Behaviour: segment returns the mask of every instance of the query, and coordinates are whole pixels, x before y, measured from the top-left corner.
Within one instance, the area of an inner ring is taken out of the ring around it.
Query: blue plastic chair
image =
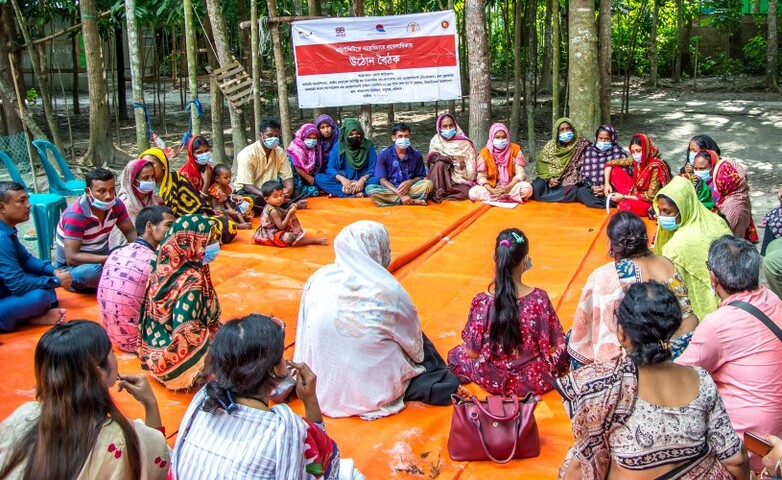
[[[11,158],[4,152],[0,151],[0,158],[8,171],[12,180],[24,186],[29,194],[37,240],[39,258],[49,262],[51,258],[51,250],[55,235],[57,224],[62,213],[68,207],[64,196],[52,193],[46,194],[31,193]]]
[[[49,192],[64,196],[78,196],[83,194],[86,187],[85,181],[75,179],[75,178],[63,156],[55,146],[49,142],[45,140],[38,139],[31,142],[36,150],[44,168],[49,184]],[[49,161],[48,154],[50,152],[57,162],[59,169],[62,173],[62,178],[53,164]]]

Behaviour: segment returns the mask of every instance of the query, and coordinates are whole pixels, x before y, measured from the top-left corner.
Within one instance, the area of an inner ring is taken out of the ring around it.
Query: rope
[[[271,33],[268,29],[268,17],[263,16],[258,19],[259,35],[259,55],[266,56],[271,53]]]
[[[140,103],[134,102],[132,104],[132,108],[139,108],[143,109],[146,121],[147,127],[146,133],[148,138],[152,138],[153,130],[152,125],[148,109],[146,103]]]
[[[218,59],[218,64],[219,62],[219,57],[214,46],[213,45],[208,35],[204,35],[210,47],[213,53],[215,58]],[[194,14],[198,21],[201,27],[202,31],[206,32],[206,30],[198,13],[195,7],[195,5],[193,5],[193,10]]]

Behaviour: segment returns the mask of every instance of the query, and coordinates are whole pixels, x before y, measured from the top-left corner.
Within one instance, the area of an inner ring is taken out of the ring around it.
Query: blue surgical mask
[[[277,137],[268,137],[263,139],[263,143],[266,148],[271,150],[272,149],[276,148],[279,144],[280,139]]]
[[[689,163],[691,163],[692,164],[695,160],[695,158],[698,152],[695,152],[689,151],[688,155]]]
[[[317,144],[317,139],[312,139],[308,138],[303,141],[303,142],[308,149],[313,149]]]
[[[196,162],[200,165],[206,165],[210,163],[211,159],[211,152],[203,152],[205,153],[196,154],[195,157]]]
[[[612,144],[611,142],[597,142],[594,144],[597,149],[604,152],[609,150],[611,148]]]
[[[705,182],[707,182],[711,181],[711,175],[710,170],[694,170],[694,174],[698,177]]]
[[[526,270],[530,270],[532,267],[532,262],[531,257],[528,257],[527,265],[526,266]]]
[[[453,138],[456,134],[457,132],[458,131],[454,128],[450,129],[441,129],[440,133],[444,138],[449,139]]]
[[[558,134],[558,137],[559,141],[565,143],[570,141],[573,140],[574,136],[574,132],[572,131],[565,131],[567,132],[562,132]]]
[[[205,248],[203,257],[202,264],[206,265],[214,261],[217,257],[220,250],[220,244],[216,242],[214,243],[208,244]]]
[[[665,230],[670,231],[674,231],[678,230],[679,226],[676,222],[676,218],[680,215],[678,214],[672,217],[668,216],[661,216],[663,215],[658,216],[658,222],[659,226]]]
[[[633,160],[637,163],[641,163],[642,161],[642,153],[633,153],[632,156]]]
[[[138,181],[137,190],[141,192],[146,194],[154,192],[157,183],[153,180],[149,180],[147,181]]]
[[[504,150],[508,145],[509,144],[508,139],[495,139],[497,138],[493,139],[493,146],[496,148],[500,150]]]
[[[116,203],[116,196],[110,201],[104,201],[96,199],[90,191],[90,198],[92,206],[98,209],[103,211],[107,211],[113,208]]]
[[[411,146],[411,142],[409,138],[397,138],[395,141],[395,146],[398,148],[402,149],[406,149]]]

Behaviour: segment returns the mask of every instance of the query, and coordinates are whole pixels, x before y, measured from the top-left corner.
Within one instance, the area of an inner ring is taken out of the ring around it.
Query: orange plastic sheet
[[[392,262],[389,268],[405,286],[419,310],[424,330],[444,357],[459,341],[473,295],[486,289],[493,276],[493,245],[497,232],[512,225],[522,229],[530,239],[533,268],[525,277],[525,282],[547,290],[565,328],[569,328],[582,286],[592,269],[606,261],[605,212],[572,205],[530,203],[508,210],[467,202],[451,202],[423,207],[376,208],[367,200],[315,199],[298,215],[308,235],[325,236],[331,242],[343,227],[362,218],[384,223],[391,234]],[[370,479],[389,478],[429,478],[450,479],[506,478],[553,479],[572,440],[568,419],[556,392],[545,394],[536,411],[541,440],[542,456],[498,465],[488,462],[454,462],[448,457],[446,447],[452,408],[427,406],[414,402],[398,415],[369,422],[358,419],[325,419],[329,434],[338,442],[343,457],[354,459],[358,468]],[[241,231],[237,240],[224,247],[211,269],[225,320],[253,312],[276,315],[286,321],[286,355],[291,358],[301,291],[310,274],[334,260],[333,247],[312,246],[284,249],[251,245],[253,230]],[[34,399],[33,351],[44,327],[24,327],[13,333],[0,335],[0,357],[7,365],[4,381],[0,386],[0,419],[5,417],[22,403]],[[168,432],[175,432],[193,393],[169,392],[152,381]],[[68,318],[99,319],[94,297],[65,293],[60,295],[61,305],[68,310]],[[114,395],[119,406],[131,418],[143,418],[143,410],[125,392]],[[142,371],[134,355],[117,352],[122,374]],[[486,393],[470,384],[467,389],[482,398]],[[290,404],[297,412],[304,413],[300,401]]]

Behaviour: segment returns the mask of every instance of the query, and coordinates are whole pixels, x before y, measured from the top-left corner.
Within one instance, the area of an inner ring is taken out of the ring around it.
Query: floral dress
[[[284,219],[287,213],[287,209],[266,204],[262,212],[260,219],[260,225],[254,235],[253,242],[258,245],[282,247],[289,247],[295,245],[304,237],[305,233],[295,213],[289,221],[287,229],[281,230],[277,227],[271,216],[271,212],[275,211],[279,214],[280,218]]]
[[[490,342],[489,335],[494,306],[494,296],[484,292],[478,294],[473,300],[466,325],[462,333],[464,343],[448,352],[448,368],[465,383],[472,381],[491,394],[513,394],[524,395],[529,392],[540,394],[553,389],[547,379],[561,375],[567,370],[568,358],[562,326],[546,292],[536,288],[528,295],[518,299],[518,307],[522,345],[517,351],[509,354],[502,351]]]

